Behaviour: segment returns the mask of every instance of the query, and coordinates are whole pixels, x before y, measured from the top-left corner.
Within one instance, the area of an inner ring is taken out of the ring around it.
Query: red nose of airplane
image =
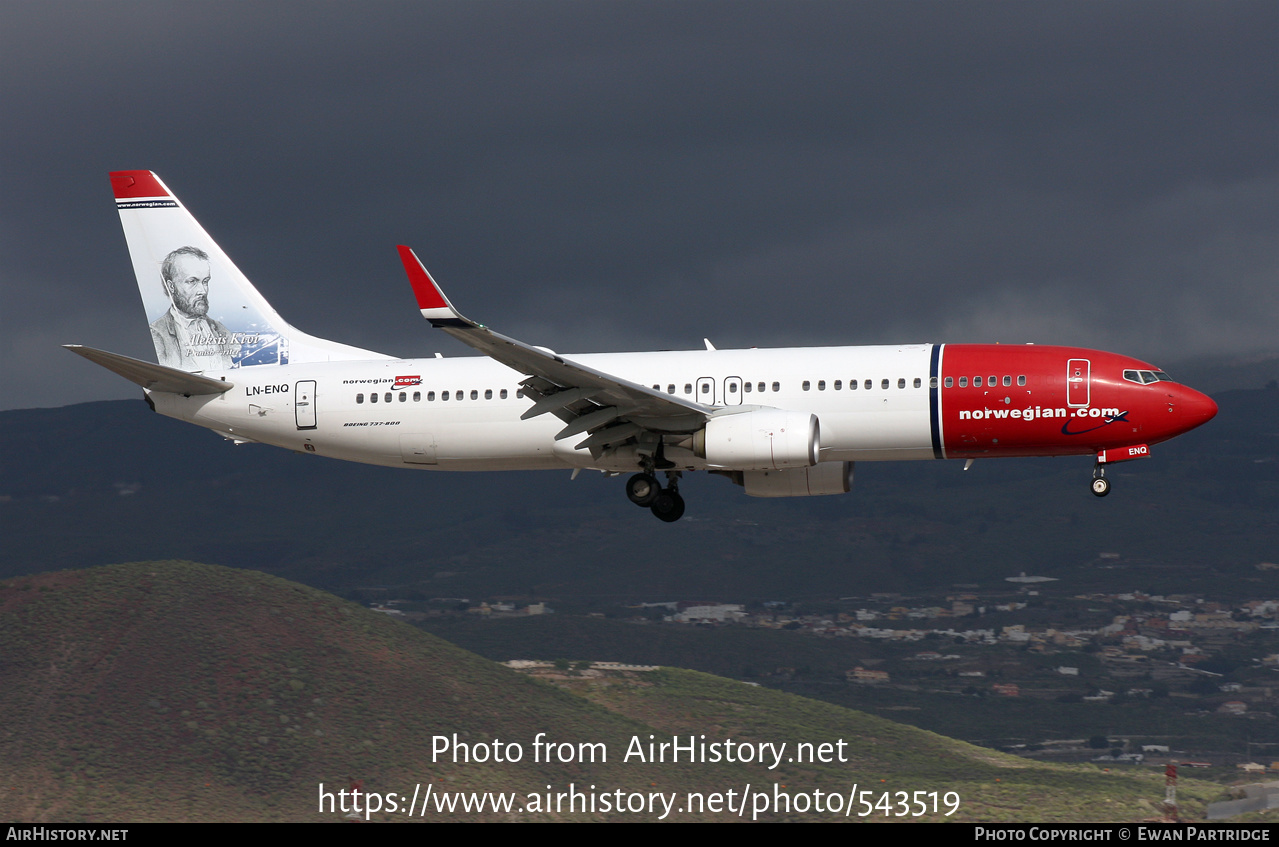
[[[1183,386],[1179,386],[1176,396],[1175,405],[1183,431],[1187,431],[1203,424],[1215,417],[1218,411],[1218,406],[1211,398],[1193,389]]]

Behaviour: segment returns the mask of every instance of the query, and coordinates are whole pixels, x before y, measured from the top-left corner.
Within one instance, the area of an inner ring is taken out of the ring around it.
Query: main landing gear
[[[685,503],[678,491],[679,471],[666,471],[667,486],[663,489],[654,475],[648,472],[638,473],[629,478],[626,484],[626,492],[629,499],[638,506],[649,508],[656,517],[665,522],[675,522],[681,518],[685,510]]]
[[[1091,484],[1091,489],[1093,494],[1099,497],[1104,497],[1110,492],[1111,486],[1109,481],[1105,475],[1105,469],[1103,465],[1097,463],[1093,470],[1093,478]]]
[[[626,495],[637,506],[649,508],[656,517],[665,522],[676,522],[685,512],[685,502],[678,492],[679,471],[673,470],[675,464],[665,459],[662,443],[659,441],[655,455],[645,463],[644,471],[631,476],[626,482]],[[663,489],[655,475],[658,469],[665,470],[667,485]]]

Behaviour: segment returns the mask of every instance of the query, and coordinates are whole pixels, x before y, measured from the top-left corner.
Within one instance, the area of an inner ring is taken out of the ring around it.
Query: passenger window
[[[667,394],[674,395],[676,391],[676,388],[674,384],[668,384],[667,389]]]
[[[871,390],[873,383],[873,381],[867,378],[864,382],[864,388],[867,390]]]
[[[518,400],[524,397],[523,393],[521,388],[521,390],[517,390],[515,396]]]
[[[686,395],[692,393],[692,385],[686,383],[684,387],[684,392]]]
[[[737,394],[737,386],[736,382],[728,382],[728,389],[730,394]]]
[[[434,402],[436,398],[435,391],[429,391],[427,395],[427,402]]]
[[[842,380],[835,380],[833,386],[834,390],[838,391],[842,389]]]
[[[764,393],[766,389],[766,384],[763,382],[759,382],[757,385],[757,391],[760,393]]]
[[[936,376],[930,378],[930,389],[934,389],[938,388],[938,381]]]
[[[906,386],[906,382],[904,378],[899,378],[898,380],[897,387],[900,389],[904,389]]]
[[[973,378],[973,387],[981,387],[983,383],[983,380],[981,376],[977,376]]]
[[[500,389],[499,398],[504,400],[508,398],[508,390],[504,388]]]
[[[472,389],[470,392],[470,400],[478,400],[478,390]]]
[[[772,383],[772,392],[780,392],[780,383],[776,381]]]
[[[749,382],[744,382],[743,388],[745,393],[751,393],[753,389],[753,384]]]
[[[1017,379],[1017,384],[1020,386],[1026,386],[1026,375],[1019,375]]]
[[[913,388],[919,388],[923,385],[920,378],[915,378],[913,382]]]
[[[1005,375],[1002,379],[1002,385],[1006,387],[1011,385],[1011,376]]]
[[[954,377],[945,377],[944,380],[944,386],[947,388],[952,388],[954,385]]]
[[[885,378],[881,382],[881,389],[885,389],[885,390],[889,388],[889,380]]]
[[[802,383],[802,390],[809,391],[811,386],[809,380],[804,380]]]
[[[356,395],[356,404],[364,404],[364,394],[360,393]]]
[[[493,393],[492,389],[486,389],[484,396],[487,401],[493,399]]]
[[[406,402],[407,398],[407,392],[400,392],[399,397],[399,402]]]
[[[450,397],[450,392],[446,390],[441,393],[441,401],[448,401]]]
[[[386,392],[384,398],[385,402],[389,403],[392,402],[392,392]]]
[[[968,383],[968,377],[959,377],[959,387],[967,387]]]
[[[703,395],[709,394],[710,390],[710,382],[700,384],[700,390]]]
[[[413,402],[421,402],[421,391],[415,391],[413,395]]]
[[[857,390],[859,384],[857,380],[849,380],[849,390]]]
[[[997,377],[993,375],[989,377],[988,384],[991,388],[997,386],[998,382]]]
[[[370,393],[370,403],[377,403],[379,396],[377,393]]]

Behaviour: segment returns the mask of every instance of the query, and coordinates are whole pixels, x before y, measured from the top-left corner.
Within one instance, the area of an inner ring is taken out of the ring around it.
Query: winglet
[[[452,306],[439,287],[431,277],[420,260],[409,247],[399,244],[397,248],[415,294],[422,315],[438,327],[442,323],[462,322],[469,324]]]

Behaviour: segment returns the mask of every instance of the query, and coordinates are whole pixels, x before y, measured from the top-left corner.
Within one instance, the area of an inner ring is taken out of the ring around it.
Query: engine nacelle
[[[840,494],[848,493],[851,489],[854,462],[824,462],[811,467],[766,471],[745,471],[741,475],[746,495],[757,497],[789,497]]]
[[[820,444],[818,419],[814,414],[771,409],[713,417],[693,436],[693,453],[704,460],[710,468],[746,471],[809,467],[818,464]]]

